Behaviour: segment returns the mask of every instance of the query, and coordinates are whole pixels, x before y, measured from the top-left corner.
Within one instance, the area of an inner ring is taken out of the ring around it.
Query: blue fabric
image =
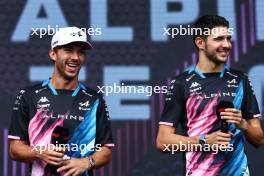
[[[93,154],[94,152],[96,132],[96,114],[99,102],[99,99],[97,99],[90,110],[85,114],[85,117],[83,122],[79,124],[79,125],[74,131],[68,142],[72,149],[73,144],[78,147],[78,149],[73,151],[74,150],[69,150],[66,154],[67,156],[77,158],[82,158],[87,157]],[[90,143],[89,148],[84,148],[82,147],[80,150],[80,146],[82,146],[85,144],[86,146]],[[88,172],[84,172],[83,176],[89,176]]]

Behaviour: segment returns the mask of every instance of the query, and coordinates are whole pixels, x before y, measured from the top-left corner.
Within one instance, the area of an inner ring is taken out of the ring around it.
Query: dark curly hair
[[[198,29],[200,29],[201,30],[197,33],[193,35],[193,42],[198,37],[204,38],[202,39],[206,40],[208,36],[207,34],[206,36],[204,31],[210,29],[210,30],[216,27],[225,27],[229,28],[229,22],[223,17],[216,15],[204,15],[206,16],[202,16],[194,23],[193,28]]]

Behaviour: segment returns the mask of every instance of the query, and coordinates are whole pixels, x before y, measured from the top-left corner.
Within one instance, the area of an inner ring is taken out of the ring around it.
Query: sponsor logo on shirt
[[[200,84],[197,82],[193,82],[189,88],[190,88],[190,92],[195,92],[202,89],[201,84]]]
[[[15,105],[20,105],[20,104],[19,100],[15,100],[15,104],[14,102]]]
[[[237,79],[238,76],[229,72],[225,72],[231,76],[236,77]]]
[[[45,103],[50,101],[45,97],[41,97],[39,101],[37,102],[40,103]]]
[[[233,80],[227,80],[227,87],[230,87],[228,88],[233,87],[238,87],[238,83],[236,79],[231,79]]]
[[[44,90],[48,88],[46,87],[39,89],[35,91],[36,94],[39,93]]]
[[[210,99],[216,97],[235,97],[236,95],[236,93],[234,92],[227,92],[211,93],[203,93],[199,92],[201,93],[194,93],[190,95],[193,96],[197,96],[196,100],[197,99]]]
[[[170,83],[170,89],[173,89],[174,87],[175,80],[172,80]]]
[[[248,79],[250,87],[251,90],[253,95],[255,95],[255,93],[251,82],[250,79]]]
[[[190,87],[190,88],[194,88],[202,85],[198,84],[200,83],[194,82],[193,82]]]
[[[84,90],[82,90],[83,93],[91,97],[92,97],[92,95],[88,93]]]
[[[50,102],[49,104],[50,101],[46,98],[48,97],[41,97],[38,102],[37,107],[38,108],[46,108],[50,107]]]
[[[20,105],[20,101],[22,97],[22,96],[25,92],[25,90],[20,90],[19,94],[16,96],[16,101],[15,99],[13,110],[18,110],[18,106]]]
[[[109,113],[108,107],[104,101],[105,107],[105,112],[107,119],[107,120],[111,120]]]
[[[193,74],[188,78],[186,80],[188,83],[195,75],[196,74]]]
[[[77,120],[82,121],[84,120],[84,116],[75,115],[69,114],[56,114],[58,115],[52,114],[44,113],[42,117],[42,118],[46,118],[57,119],[64,118],[65,120],[69,119],[67,120]]]
[[[25,92],[25,90],[21,90],[17,96],[16,99],[19,100],[23,97],[22,96]]]
[[[79,104],[79,110],[81,110],[86,111],[90,109],[89,106],[90,106],[90,102],[88,101],[82,103],[81,101]]]

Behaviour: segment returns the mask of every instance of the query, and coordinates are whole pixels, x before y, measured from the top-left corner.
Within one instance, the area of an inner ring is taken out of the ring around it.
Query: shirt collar
[[[58,93],[52,84],[51,85],[50,79],[46,79],[48,80],[44,80],[42,84],[42,87],[47,86],[48,86],[48,87],[52,92],[54,95],[58,95]],[[72,96],[76,96],[81,89],[87,90],[86,89],[86,88],[82,83],[78,82],[78,84],[77,88],[73,91]]]
[[[202,78],[206,78],[206,76],[197,69],[196,70],[196,66],[192,65],[194,66],[192,66],[188,69],[188,73],[191,74],[193,72],[194,72],[200,76]],[[222,78],[223,77],[225,72],[230,70],[230,68],[226,65],[225,64],[221,72],[219,77]]]

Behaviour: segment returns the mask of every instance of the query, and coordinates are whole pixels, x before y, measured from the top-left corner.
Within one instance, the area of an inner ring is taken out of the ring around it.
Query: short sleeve
[[[26,141],[28,140],[28,136],[29,112],[29,106],[28,99],[29,99],[25,90],[21,90],[16,97],[13,107],[12,112],[11,121],[9,129],[9,133],[8,138],[11,139],[25,140]]]
[[[99,105],[97,111],[96,129],[96,139],[95,143],[103,146],[114,147],[114,143],[111,129],[111,125],[110,120],[109,113],[107,109],[107,106],[104,99],[100,95],[99,101]]]
[[[255,94],[250,81],[246,75],[245,81],[244,79],[245,83],[244,96],[242,102],[242,108],[241,106],[242,115],[244,118],[248,120],[254,118],[260,118],[261,116],[258,105]]]
[[[167,125],[177,127],[182,118],[183,118],[185,110],[184,93],[184,85],[182,84],[177,80],[172,80],[170,87],[166,94],[165,99],[165,103],[161,118],[159,122],[159,124]]]

